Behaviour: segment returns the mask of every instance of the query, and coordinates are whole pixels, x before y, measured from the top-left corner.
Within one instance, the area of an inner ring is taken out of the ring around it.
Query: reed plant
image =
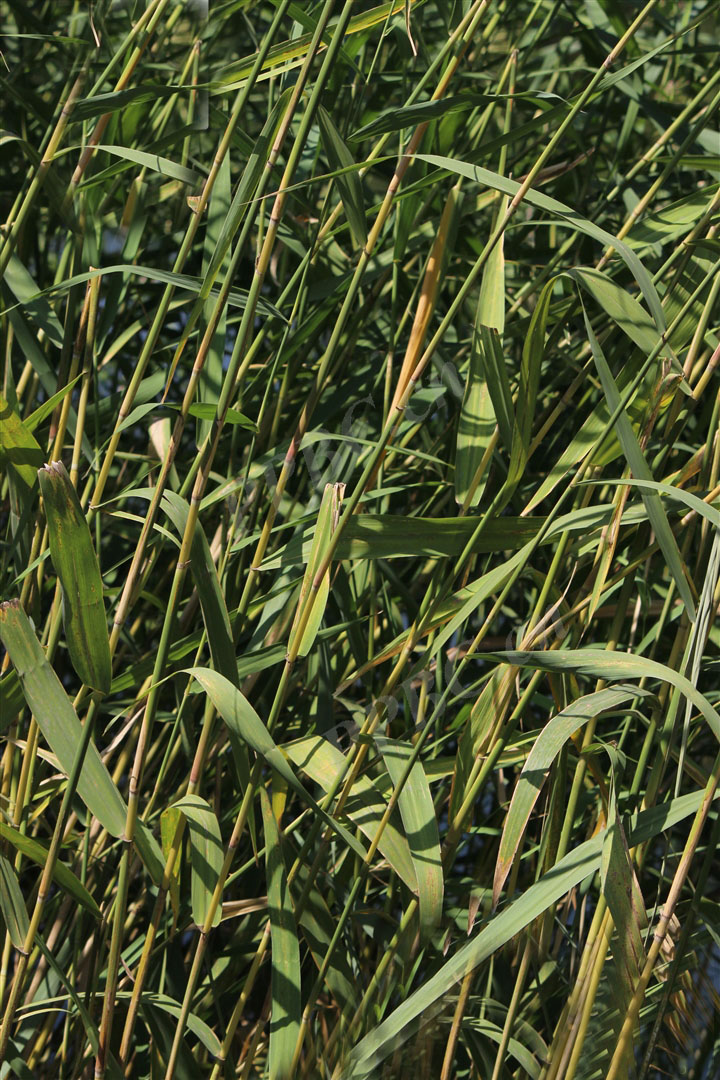
[[[720,8],[714,0],[587,0],[312,0],[96,0],[3,5],[0,320],[2,328],[0,630],[0,1077],[369,1080],[619,1080],[720,1075],[720,880],[717,861],[720,716]]]

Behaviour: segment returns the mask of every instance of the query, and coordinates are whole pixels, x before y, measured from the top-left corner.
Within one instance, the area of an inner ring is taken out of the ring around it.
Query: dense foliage
[[[393,0],[389,2],[260,0],[73,2],[7,0],[3,6],[1,219],[2,437],[0,884],[0,1077],[99,1077],[543,1078],[714,1077],[720,1072],[718,828],[720,688],[720,304],[720,9],[716,1]]]

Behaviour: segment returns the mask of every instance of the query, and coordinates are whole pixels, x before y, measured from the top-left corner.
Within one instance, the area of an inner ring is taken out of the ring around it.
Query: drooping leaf
[[[626,243],[640,253],[655,245],[663,245],[687,233],[688,229],[696,223],[710,207],[717,192],[717,186],[709,184],[693,191],[668,205],[653,211],[644,213],[640,221],[635,224],[626,237]],[[712,167],[711,155],[707,154],[696,160],[696,167]],[[688,157],[684,157],[683,161],[688,162]],[[715,168],[720,168],[720,163]]]
[[[120,263],[80,273],[46,289],[32,293],[27,302],[21,301],[4,309],[11,314],[17,306],[22,306],[25,311],[37,302],[46,300],[48,296],[61,296],[77,285],[85,283],[100,275],[104,277],[112,274],[119,273],[155,282],[172,285],[177,289],[197,294],[201,291],[202,283],[200,278],[145,265]],[[230,288],[227,301],[230,306],[244,308],[247,301],[247,292]],[[257,302],[258,311],[277,318],[282,322],[286,322],[281,313],[266,300],[259,298]],[[214,295],[219,291],[209,286],[208,296]]]
[[[422,102],[401,108],[389,109],[382,113],[371,122],[354,132],[351,137],[352,141],[358,141],[434,120],[451,113],[464,112],[479,106],[506,102],[508,96],[501,94],[480,94],[468,92],[461,93],[439,99]],[[568,105],[554,94],[528,92],[513,95],[521,100],[526,99],[541,109],[548,109],[559,103],[563,110],[567,110]]]
[[[88,891],[73,872],[62,861],[56,860],[53,871],[53,880],[77,902],[97,919],[101,918],[101,912],[97,904]],[[47,862],[48,850],[44,845],[34,838],[27,835],[11,825],[0,821],[0,835],[22,854],[43,868]]]
[[[278,748],[263,722],[250,704],[237,688],[219,673],[207,668],[191,668],[188,672],[198,681],[229,728],[233,727],[236,732],[255,752],[259,754],[285,779],[292,790],[321,817],[324,822],[362,859],[365,854],[363,847],[343,826],[328,815],[315,801],[298,780],[282,751]]]
[[[533,809],[553,762],[567,741],[585,723],[604,712],[616,709],[646,692],[634,687],[626,688],[619,686],[598,691],[580,698],[555,715],[544,728],[530,751],[514,791],[503,829],[493,883],[493,904],[497,905],[503,885],[506,879]]]
[[[57,758],[62,770],[69,776],[75,758],[75,752],[81,736],[81,724],[70,701],[57,676],[48,662],[27,616],[17,601],[10,601],[0,605],[0,636],[9,654],[20,680],[25,698],[47,743]],[[124,832],[127,809],[93,742],[88,747],[78,783],[78,795],[111,835],[118,837]]]
[[[703,517],[716,528],[720,529],[720,511],[710,504],[691,492],[667,483],[646,479],[635,478],[609,479],[603,478],[603,484],[624,485],[643,488],[666,495],[679,502]]]
[[[529,189],[524,196],[526,202],[557,217],[570,227],[582,232],[604,245],[615,249],[631,270],[643,293],[659,332],[665,329],[665,318],[657,291],[643,263],[622,241],[586,218],[573,208],[542,193]],[[490,170],[451,158],[435,155],[419,154],[418,159],[488,186],[511,196],[515,196],[522,185]]]
[[[10,258],[4,274],[5,281],[31,323],[44,332],[51,343],[58,347],[62,347],[64,335],[62,327],[45,294],[41,293],[33,277],[18,257],[13,254]]]
[[[101,574],[88,525],[75,490],[62,463],[58,461],[39,469],[38,474],[44,502],[52,562],[62,588],[64,629],[68,650],[74,667],[83,683],[104,694],[109,691],[111,682],[111,660]]]
[[[492,568],[471,584],[458,591],[447,601],[439,605],[426,627],[427,632],[440,628],[434,638],[434,648],[441,648],[460,630],[475,610],[492,594],[502,588],[510,576],[529,559],[535,545],[531,539],[506,562]],[[595,529],[611,519],[611,508],[586,506],[572,513],[558,517],[545,534],[544,542],[549,542],[565,531],[581,533]],[[405,644],[409,635],[409,630],[404,630],[382,649],[373,659],[353,673],[341,685],[341,689],[373,667],[397,654]],[[643,506],[625,509],[622,522],[628,524],[647,519]],[[476,519],[467,523],[473,531],[477,526]],[[500,517],[500,523],[514,520]],[[510,538],[514,528],[510,524]],[[477,550],[483,550],[480,542]],[[526,522],[533,519],[518,519]]]
[[[191,570],[200,602],[214,666],[229,680],[237,684],[237,665],[229,616],[208,541],[201,522],[196,521],[191,548]],[[163,497],[162,506],[182,538],[185,531],[190,507],[178,493],[167,491]]]
[[[720,741],[720,715],[705,696],[684,676],[668,666],[641,655],[590,648],[576,650],[514,651],[482,655],[504,660],[517,666],[530,667],[550,672],[571,670],[583,675],[614,681],[621,681],[629,678],[654,679],[669,683],[678,689],[702,714],[716,738]]]
[[[195,1013],[195,1012],[189,1011],[186,1021],[188,1028],[200,1041],[207,1050],[217,1058],[221,1055],[222,1047],[218,1038],[209,1026]],[[177,1019],[181,1013],[181,1007],[179,1003],[167,995],[144,991],[141,996],[141,1005],[142,1009],[157,1008]],[[129,996],[127,992],[119,991],[118,998]]]
[[[605,273],[586,267],[574,267],[565,272],[567,276],[579,282],[628,337],[633,342],[647,355],[656,347],[659,335],[657,327],[644,307],[625,289],[619,285]],[[672,355],[669,350],[665,350],[665,355]]]
[[[160,83],[148,83],[138,86],[96,94],[78,100],[71,115],[71,122],[77,122],[125,109],[130,105],[153,101],[176,95],[184,90],[186,94],[190,92],[190,87],[180,89],[175,85],[167,86]]]
[[[549,496],[572,467],[583,461],[591,454],[597,455],[601,447],[607,448],[606,442],[610,417],[606,402],[602,400],[597,402],[595,406],[563,447],[556,461],[544,470],[544,478],[532,495],[524,512],[529,513]],[[633,350],[630,357],[624,365],[617,381],[619,390],[624,391],[637,374],[639,369],[638,354]],[[622,449],[615,438],[611,453],[605,457],[610,460],[620,456]]]
[[[151,170],[178,180],[185,184],[196,185],[200,179],[199,174],[165,157],[139,150],[133,147],[101,143],[96,146],[96,151],[102,151],[139,165]]]
[[[292,761],[326,791],[336,787],[338,777],[346,772],[347,762],[341,751],[326,739],[319,736],[307,736],[287,744],[283,748]],[[387,807],[387,801],[370,778],[359,775],[344,806],[344,812],[372,843],[378,828]],[[379,842],[379,849],[392,868],[411,890],[416,893],[418,888],[417,878],[408,842],[397,816],[391,816],[384,829]]]

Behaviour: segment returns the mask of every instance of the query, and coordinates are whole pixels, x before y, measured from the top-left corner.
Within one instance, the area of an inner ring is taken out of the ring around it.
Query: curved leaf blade
[[[691,620],[695,619],[695,604],[684,567],[682,558],[659,496],[651,492],[641,490],[641,494],[658,542]],[[637,479],[653,479],[639,442],[624,408],[615,420],[615,429],[629,467]],[[597,369],[610,412],[614,412],[620,404],[620,393],[600,346],[593,332],[586,312],[584,311],[585,325]]]
[[[73,872],[64,864],[57,860],[54,865],[53,880],[75,900],[97,919],[101,917],[100,909],[88,891]],[[0,835],[11,844],[18,851],[41,867],[45,866],[48,852],[46,847],[34,838],[26,835],[10,825],[0,822]]]
[[[366,856],[363,847],[348,831],[321,808],[298,780],[287,759],[252,706],[237,688],[219,673],[207,668],[192,668],[187,670],[197,681],[208,695],[227,726],[231,728],[283,778],[291,789],[320,816],[323,820],[361,859]]]
[[[17,949],[23,949],[29,926],[29,921],[23,897],[14,867],[4,855],[0,852],[0,911],[12,944]]]
[[[684,695],[699,710],[716,737],[720,742],[720,715],[704,695],[684,676],[667,666],[643,656],[589,648],[574,650],[521,651],[481,654],[519,666],[530,667],[550,672],[571,670],[581,674],[613,681],[635,678],[651,678],[670,683]]]
[[[465,976],[504,945],[570,890],[600,868],[603,838],[599,833],[571,851],[519,898],[485,924],[477,935],[460,948],[428,981],[413,993],[353,1048],[340,1075],[340,1080],[367,1080],[378,1075],[378,1066],[391,1053],[396,1050],[423,1024],[434,1018],[440,1009],[446,1007],[445,996],[459,986]],[[633,845],[644,842],[697,811],[706,796],[704,790],[683,796],[639,814],[634,820],[627,840]]]
[[[617,687],[605,689],[578,699],[553,717],[544,728],[531,749],[514,790],[501,837],[493,884],[493,906],[497,905],[503,885],[506,879],[533,809],[553,762],[567,741],[589,720],[608,710],[616,709],[644,692],[636,688]]]
[[[586,218],[570,206],[532,189],[525,193],[525,201],[556,216],[569,225],[608,247],[613,247],[622,258],[633,274],[645,298],[659,333],[666,329],[662,306],[656,289],[647,271],[638,256],[622,241]],[[520,189],[520,184],[488,169],[448,157],[428,154],[418,154],[417,158],[437,167],[467,178],[511,196],[515,196]]]
[[[286,744],[283,749],[298,768],[302,770],[326,792],[336,785],[337,777],[346,772],[346,760],[344,754],[324,737],[311,735]],[[387,801],[370,778],[360,775],[356,779],[343,811],[372,843],[378,828],[387,807]],[[408,842],[392,814],[383,831],[378,847],[392,868],[413,892],[417,893],[417,879]]]

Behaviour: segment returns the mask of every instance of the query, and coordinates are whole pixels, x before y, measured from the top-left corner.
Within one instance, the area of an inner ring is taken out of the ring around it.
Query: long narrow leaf
[[[618,687],[599,691],[578,699],[554,716],[544,728],[531,749],[516,785],[503,829],[493,883],[493,904],[496,905],[533,809],[553,762],[567,741],[585,723],[606,711],[615,710],[644,692],[636,688]]]
[[[531,189],[524,195],[527,202],[558,217],[572,227],[582,232],[606,246],[614,248],[627,264],[642,291],[659,332],[665,330],[665,318],[657,291],[644,265],[634,252],[615,236],[590,221],[571,207],[557,200]],[[418,159],[490,187],[514,197],[522,186],[518,183],[490,170],[451,158],[437,155],[419,154]]]
[[[65,890],[78,903],[96,918],[101,918],[101,912],[98,906],[90,894],[77,877],[64,863],[56,860],[54,864],[53,879],[59,887]],[[18,851],[41,867],[46,864],[48,851],[46,847],[34,838],[7,824],[0,822],[0,836],[7,841]]]
[[[326,791],[336,786],[338,776],[346,772],[347,763],[344,755],[326,739],[318,736],[308,736],[287,744],[283,748],[293,762]],[[346,802],[344,812],[371,842],[387,807],[387,802],[374,783],[367,777],[359,776],[354,784],[350,795]],[[392,868],[413,892],[417,892],[418,886],[417,876],[408,841],[397,819],[391,816],[384,829],[379,844],[379,849]]]
[[[186,795],[174,804],[174,808],[182,812],[187,819],[190,839],[190,856],[192,872],[191,891],[191,899],[193,918],[196,924],[201,928],[205,926],[210,907],[211,900],[218,881],[223,861],[223,849],[219,825],[214,812],[205,800],[196,795]],[[211,925],[218,925],[221,917],[221,905],[217,904]]]
[[[242,739],[271,765],[288,784],[323,820],[344,842],[347,846],[363,859],[365,853],[361,844],[340,824],[323,811],[298,780],[282,751],[278,748],[259,716],[239,690],[219,673],[206,668],[193,668],[188,671],[198,682],[209,697],[229,728],[233,728]]]
[[[367,237],[367,230],[361,181],[358,173],[353,171],[338,176],[336,181],[351,230],[357,244],[362,245]],[[354,159],[327,111],[320,106],[318,110],[318,119],[325,152],[332,169],[343,169],[355,164]]]
[[[422,1023],[429,1023],[445,1005],[445,996],[459,986],[465,976],[543,913],[572,888],[600,868],[603,836],[598,835],[577,846],[511,905],[495,916],[469,941],[456,952],[426,983],[413,993],[354,1047],[340,1074],[343,1080],[368,1080],[376,1075],[381,1062],[408,1039]],[[695,813],[703,801],[704,792],[696,792],[641,813],[634,821],[627,840],[634,845],[656,836],[663,830]]]
[[[290,633],[288,645],[288,657],[305,656],[309,652],[316,637],[326,607],[330,584],[330,567],[317,586],[315,578],[336,528],[345,484],[326,484],[320,508],[293,624]],[[306,607],[310,610],[301,634],[300,627],[301,619],[306,615]]]
[[[496,415],[483,362],[481,338],[481,324],[476,324],[473,333],[470,360],[468,368],[462,406],[458,423],[455,457],[455,500],[462,504],[466,501],[478,469],[488,449],[496,424]],[[472,505],[478,503],[483,488],[478,488],[472,499]]]
[[[202,525],[199,521],[194,530],[191,551],[191,570],[200,601],[205,626],[215,667],[229,680],[237,684],[237,666],[229,616],[208,541]],[[163,508],[173,522],[180,536],[184,535],[190,506],[178,493],[167,491],[163,497],[162,504]]]
[[[83,683],[103,693],[109,692],[111,681],[111,660],[100,570],[87,523],[74,488],[61,462],[54,462],[38,471],[44,503],[52,562],[62,588],[65,637],[73,665]]]
[[[482,654],[497,659],[503,659],[512,664],[552,672],[565,672],[571,670],[583,675],[614,681],[631,678],[654,679],[669,683],[678,689],[700,712],[715,736],[720,742],[720,715],[704,695],[685,677],[671,668],[645,656],[588,648],[575,650],[555,650]]]
[[[28,618],[17,601],[11,601],[0,605],[0,636],[18,673],[25,698],[44,737],[66,775],[71,771],[81,733],[80,721],[57,676],[46,659]],[[95,745],[91,742],[87,750],[78,785],[78,794],[91,812],[113,836],[121,836],[125,828],[126,808],[122,798],[103,763]]]
[[[295,919],[291,904],[277,823],[266,790],[262,787],[260,791],[266,846],[266,865],[268,904],[271,930],[272,965],[271,992],[272,1003],[269,1050],[269,1080],[290,1080],[295,1047],[300,1030],[301,1005],[300,950]]]
[[[444,880],[436,813],[426,776],[421,762],[416,760],[400,793],[398,804],[416,873],[419,902],[421,933],[424,938],[429,937],[432,931],[439,923],[442,916],[444,889]],[[375,740],[393,784],[397,785],[403,777],[413,746],[399,741],[376,736]]]
[[[29,921],[24,901],[15,870],[7,858],[0,852],[0,912],[12,944],[17,949],[23,949],[29,926]]]
[[[619,773],[617,762],[613,762],[612,775],[607,824],[603,834],[600,869],[601,886],[615,925],[615,931],[611,943],[619,977],[617,986],[619,1013],[618,1035],[640,976],[645,957],[642,933],[647,927],[645,905],[632,861],[624,828],[617,806],[617,781]],[[628,1042],[623,1071],[630,1077],[633,1066],[632,1042]],[[618,757],[613,750],[612,758]]]
[[[660,499],[656,494],[640,491],[659,544],[691,620],[695,619],[695,605],[679,550]],[[653,479],[638,440],[626,413],[622,409],[617,418],[615,427],[627,461],[637,480]],[[616,384],[606,360],[585,313],[585,324],[593,355],[609,408],[613,413],[620,404],[620,395]]]

